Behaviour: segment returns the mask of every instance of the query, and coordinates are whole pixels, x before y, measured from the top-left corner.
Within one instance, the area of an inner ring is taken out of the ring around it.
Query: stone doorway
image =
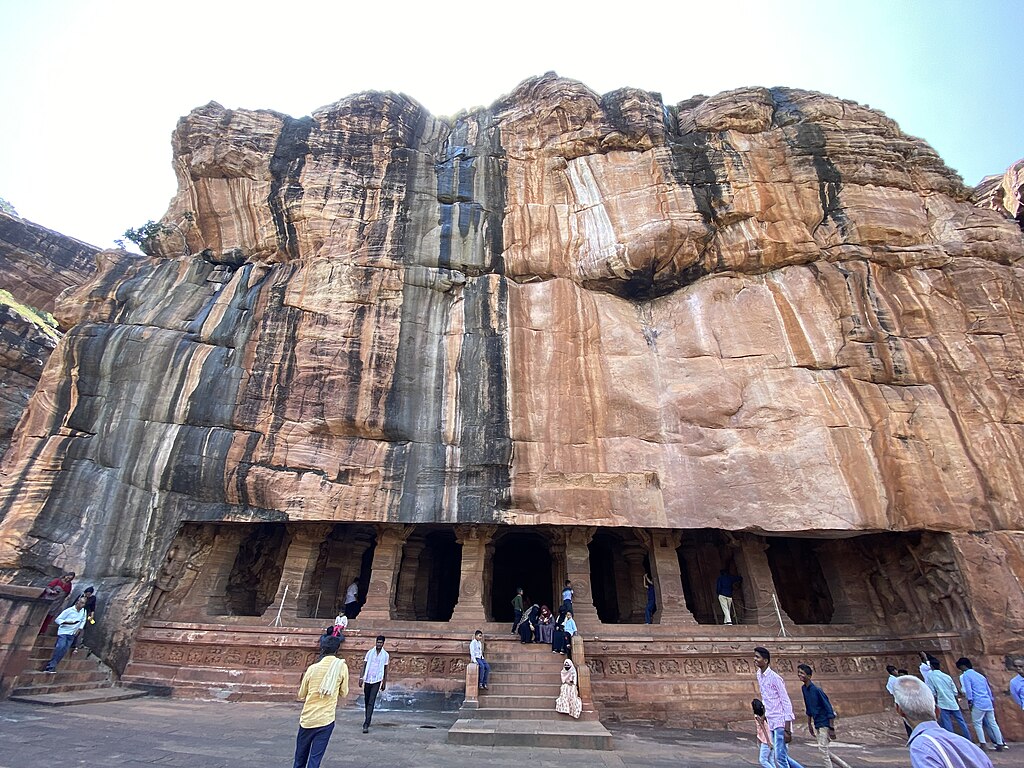
[[[224,599],[227,615],[240,616],[261,616],[273,601],[279,587],[288,545],[287,529],[284,523],[263,523],[255,526],[242,538],[231,570],[228,576]]]
[[[712,529],[702,529],[687,532],[677,552],[686,606],[699,624],[721,624],[724,619],[715,589],[716,580],[723,569],[734,575],[742,575],[739,552],[724,532]],[[742,624],[744,620],[744,600],[742,588],[734,591],[734,607]]]
[[[601,622],[608,624],[645,623],[646,591],[643,580],[644,573],[650,573],[650,561],[646,549],[631,531],[598,531],[589,545],[591,583],[594,604]]]
[[[548,605],[554,611],[553,566],[549,542],[545,536],[534,532],[510,532],[495,541],[493,555],[491,559],[491,573],[490,608],[492,620],[511,623],[513,616],[512,600],[518,587],[522,587],[528,604]]]
[[[412,534],[404,545],[395,603],[395,618],[403,620],[430,621],[449,621],[458,601],[462,558],[462,546],[457,543],[454,532],[450,530],[434,530]]]
[[[831,591],[823,573],[817,552],[818,540],[787,537],[773,537],[768,539],[767,557],[781,608],[795,624],[830,624],[835,611],[835,607]]]
[[[346,589],[353,579],[359,579],[359,602],[361,606],[365,599],[370,577],[375,546],[375,532],[373,527],[342,523],[334,525],[326,539],[320,545],[317,561],[310,579],[310,587],[305,599],[306,607],[305,616],[317,618],[332,619],[341,611]]]

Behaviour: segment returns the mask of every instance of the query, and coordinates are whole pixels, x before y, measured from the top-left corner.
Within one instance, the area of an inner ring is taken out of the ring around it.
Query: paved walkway
[[[148,698],[127,701],[56,708],[0,701],[0,768],[52,765],[97,767],[146,766],[197,768],[291,766],[299,706],[279,703],[225,703]],[[377,768],[423,768],[428,765],[449,768],[520,768],[532,766],[635,768],[730,768],[757,765],[755,740],[730,732],[681,730],[638,725],[610,725],[617,748],[612,752],[532,748],[526,756],[515,748],[448,746],[445,729],[457,718],[454,713],[377,711],[369,735],[360,734],[361,708],[351,702],[342,709],[323,766],[373,766]],[[905,747],[899,745],[861,746],[839,744],[837,752],[854,767],[909,765]],[[820,765],[815,749],[805,742],[795,745],[794,757],[809,768]],[[1024,745],[1015,745],[1009,752],[991,755],[995,766],[1019,765]]]

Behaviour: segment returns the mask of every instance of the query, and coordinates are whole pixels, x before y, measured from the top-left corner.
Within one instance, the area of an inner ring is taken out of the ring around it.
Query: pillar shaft
[[[743,579],[744,612],[740,619],[740,623],[751,624],[779,629],[779,620],[773,598],[777,591],[767,557],[767,543],[761,538],[745,538],[741,543],[742,561],[740,565],[741,575]],[[782,610],[780,602],[778,611],[787,627],[792,627],[792,619]]]
[[[593,600],[591,581],[589,550],[588,546],[597,528],[592,527],[572,527],[565,530],[565,557],[567,578],[571,580],[574,593],[573,603],[575,620],[580,631],[585,633],[597,630],[601,625]],[[556,585],[560,595],[564,583]]]
[[[413,530],[412,525],[378,525],[371,575],[365,602],[356,620],[361,624],[391,621],[403,544]]]
[[[652,572],[651,576],[655,584],[657,611],[654,618],[655,623],[669,625],[696,625],[696,619],[686,606],[678,557],[676,551],[680,544],[681,533],[668,530],[652,530],[645,538],[648,545]]]
[[[299,618],[305,618],[308,612],[309,592],[313,587],[310,583],[320,552],[320,548],[333,526],[329,524],[297,524],[292,530],[280,581],[274,600],[264,611],[263,617],[276,618],[279,612],[283,623],[292,623]]]
[[[495,528],[491,526],[468,525],[456,527],[455,532],[458,543],[462,545],[459,597],[450,621],[457,622],[471,631],[486,621],[485,594],[490,590],[485,590],[485,566],[488,560],[487,553]]]

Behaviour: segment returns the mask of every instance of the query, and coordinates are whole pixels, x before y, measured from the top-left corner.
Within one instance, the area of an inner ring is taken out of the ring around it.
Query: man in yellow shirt
[[[345,660],[337,656],[343,637],[324,636],[320,639],[321,658],[307,668],[303,676],[297,699],[304,702],[299,721],[294,762],[294,768],[319,768],[335,725],[336,711],[339,695],[343,698],[348,695],[349,674]]]

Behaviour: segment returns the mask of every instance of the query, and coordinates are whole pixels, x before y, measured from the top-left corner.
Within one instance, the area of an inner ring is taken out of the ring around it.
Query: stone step
[[[108,681],[99,683],[94,681],[84,682],[62,682],[58,680],[46,683],[35,683],[27,685],[20,685],[13,690],[12,695],[26,696],[60,692],[92,690],[112,687],[113,683]]]
[[[51,706],[66,706],[89,703],[110,702],[143,697],[147,695],[145,691],[114,687],[109,687],[36,694],[24,694],[16,693],[11,696],[9,700]]]
[[[111,676],[107,670],[97,670],[95,662],[89,670],[68,670],[59,665],[56,673],[51,674],[40,671],[29,671],[21,673],[18,677],[18,686],[35,685],[44,685],[51,682],[68,683],[92,683],[96,684],[111,681]]]
[[[508,682],[504,680],[497,680],[492,677],[489,681],[488,690],[480,694],[481,696],[500,695],[551,695],[556,698],[560,691],[560,684],[556,683],[521,682]]]
[[[522,694],[512,695],[496,694],[485,690],[481,703],[489,708],[520,709],[542,709],[549,706],[554,707],[554,697],[543,694]]]
[[[472,718],[461,718],[448,730],[448,743],[475,746],[504,746],[567,749],[612,750],[612,735],[598,722],[591,721],[581,722],[561,714],[561,720],[515,720]]]
[[[516,671],[544,673],[542,672],[552,672],[559,675],[564,663],[564,658],[551,656],[545,659],[514,661],[493,661],[487,659],[493,670],[498,670],[511,672]]]
[[[554,696],[543,709],[517,709],[491,708],[486,705],[486,698],[482,699],[480,708],[462,710],[461,714],[466,717],[483,719],[526,720],[565,720],[566,716],[554,710]],[[584,710],[581,714],[580,721],[599,721],[598,713],[592,710]]]

